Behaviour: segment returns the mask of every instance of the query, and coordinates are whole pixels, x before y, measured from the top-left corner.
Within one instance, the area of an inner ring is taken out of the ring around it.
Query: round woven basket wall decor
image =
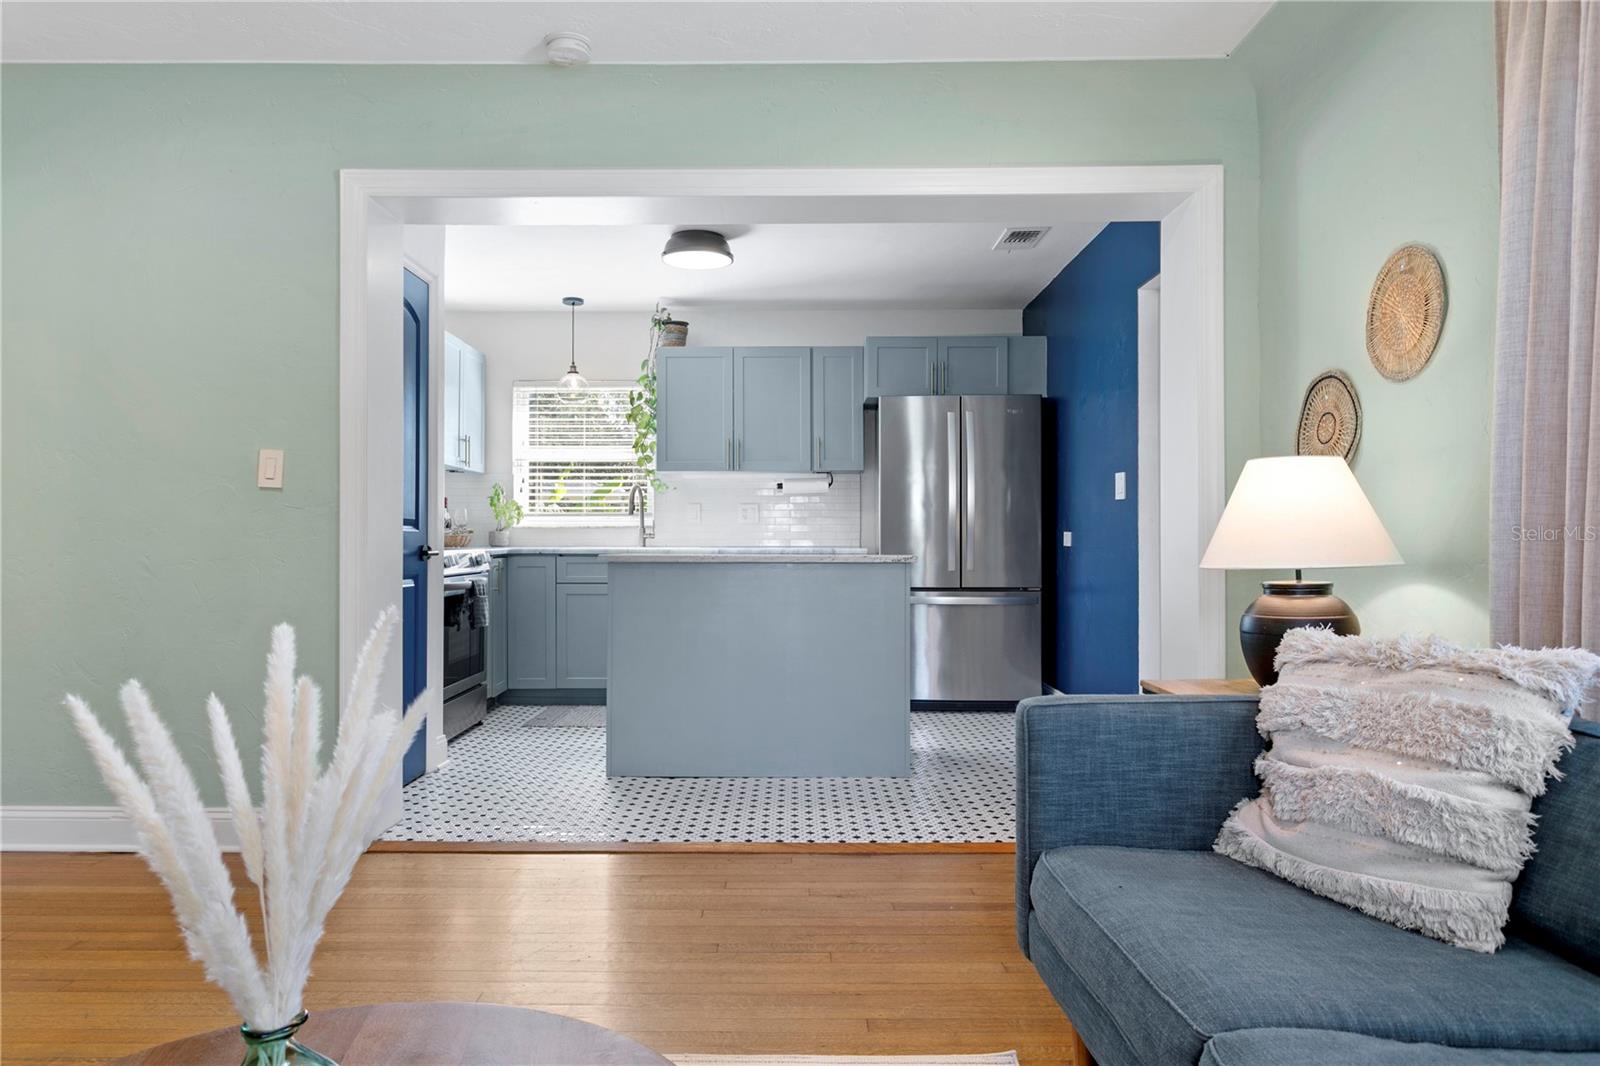
[[[1303,403],[1296,443],[1296,454],[1317,456],[1338,455],[1348,462],[1352,460],[1359,444],[1361,432],[1361,408],[1353,383],[1347,375],[1337,370],[1328,370],[1317,376],[1308,387]]]
[[[1410,243],[1393,252],[1379,272],[1370,294],[1366,320],[1366,347],[1373,364],[1388,380],[1405,381],[1415,377],[1427,364],[1437,344],[1445,314],[1446,299],[1443,273],[1437,258],[1427,247]]]

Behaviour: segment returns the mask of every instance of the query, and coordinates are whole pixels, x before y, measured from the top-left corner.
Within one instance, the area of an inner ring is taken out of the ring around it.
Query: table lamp
[[[1332,582],[1302,580],[1301,569],[1393,565],[1404,561],[1342,456],[1284,456],[1253,459],[1245,464],[1199,566],[1208,569],[1293,569],[1295,579],[1262,581],[1263,594],[1245,610],[1240,622],[1241,646],[1250,674],[1263,686],[1276,683],[1275,655],[1280,639],[1288,629],[1305,626],[1325,626],[1342,635],[1359,634],[1358,618],[1345,602],[1332,594]]]

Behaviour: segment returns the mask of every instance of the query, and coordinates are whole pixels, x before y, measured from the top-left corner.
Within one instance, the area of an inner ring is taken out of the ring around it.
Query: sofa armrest
[[[1239,801],[1258,792],[1252,764],[1264,745],[1255,725],[1256,697],[1151,696],[1047,696],[1021,701],[1016,714],[1016,892],[1018,937],[1026,954],[1032,871],[1041,853],[1061,846],[1089,845],[1208,850],[1227,814]]]

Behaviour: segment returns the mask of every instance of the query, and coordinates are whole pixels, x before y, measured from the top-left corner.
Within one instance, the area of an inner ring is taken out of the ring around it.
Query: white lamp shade
[[[1284,456],[1250,460],[1245,465],[1199,566],[1208,569],[1309,569],[1393,565],[1404,562],[1345,460],[1338,456]]]

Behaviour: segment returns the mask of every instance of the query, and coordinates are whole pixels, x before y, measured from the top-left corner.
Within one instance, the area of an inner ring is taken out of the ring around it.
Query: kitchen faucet
[[[639,547],[645,547],[653,534],[646,531],[645,496],[645,489],[643,484],[635,483],[629,491],[628,514],[638,513],[639,519]]]

